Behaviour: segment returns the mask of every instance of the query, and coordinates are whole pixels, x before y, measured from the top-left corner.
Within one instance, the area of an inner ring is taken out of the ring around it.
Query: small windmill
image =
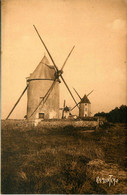
[[[63,106],[64,107],[59,109],[62,110],[62,119],[67,119],[69,117],[70,111],[70,107],[66,106],[66,101],[64,100]]]
[[[81,97],[78,92],[77,92],[75,88],[73,88],[76,93],[80,99],[80,101],[70,110],[72,111],[78,104],[79,106],[79,117],[84,117],[91,116],[91,104],[88,98],[88,97],[93,91],[93,90],[88,94],[87,95],[85,94],[82,99]]]
[[[8,115],[6,119],[8,119],[14,110],[17,105],[27,89],[28,98],[27,103],[28,101],[27,108],[27,119],[29,120],[33,120],[37,118],[47,118],[51,118],[47,113],[45,116],[45,111],[46,113],[49,111],[47,110],[55,111],[50,109],[52,109],[56,106],[54,106],[54,101],[56,101],[56,98],[55,98],[58,93],[59,92],[55,93],[58,88],[58,82],[60,82],[60,77],[63,82],[71,96],[77,107],[79,108],[78,104],[77,103],[64,78],[63,77],[63,69],[66,63],[74,48],[74,45],[67,57],[61,69],[59,70],[54,61],[47,47],[41,37],[38,31],[34,25],[33,25],[39,37],[49,56],[53,64],[53,66],[50,66],[47,62],[47,58],[43,59],[41,63],[46,65],[46,68],[52,69],[52,71],[47,71],[51,73],[50,75],[50,79],[49,77],[42,78],[40,75],[41,75],[41,72],[37,72],[35,68],[35,72],[34,71],[32,75],[33,76],[31,79],[31,75],[27,80],[27,85],[19,98],[9,114]],[[41,86],[43,85],[47,86],[46,80],[50,81],[50,85],[48,82],[48,88],[44,88],[42,89],[41,91]],[[41,70],[40,65],[37,68],[37,70]],[[52,91],[52,97],[52,99],[50,95]],[[47,99],[48,101],[50,96],[50,100],[48,103]],[[40,94],[40,90],[42,94],[43,93],[42,95]],[[46,89],[46,91],[44,90],[42,90],[44,89]],[[58,108],[58,104],[57,102],[57,106]],[[36,74],[34,74],[34,73],[36,72]],[[53,89],[57,88],[56,89],[56,90]],[[46,105],[47,102],[47,107]],[[45,80],[45,84],[44,82]],[[45,109],[44,107],[45,105]]]

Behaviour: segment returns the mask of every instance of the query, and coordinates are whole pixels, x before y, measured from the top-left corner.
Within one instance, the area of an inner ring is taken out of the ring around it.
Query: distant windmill
[[[64,100],[63,106],[64,107],[59,109],[62,110],[62,119],[67,118],[69,117],[70,109],[70,107],[66,106],[66,101]]]
[[[27,79],[27,85],[26,87],[19,98],[9,114],[8,115],[6,119],[8,119],[24,94],[27,89],[27,119],[30,120],[34,120],[37,118],[44,119],[55,118],[59,118],[59,85],[60,81],[59,78],[61,78],[66,87],[70,94],[77,107],[79,108],[77,103],[62,75],[63,73],[63,69],[66,63],[74,48],[74,45],[67,57],[61,69],[59,70],[54,61],[50,53],[40,35],[35,26],[33,25],[39,37],[49,56],[53,64],[53,66],[49,65],[48,59],[47,59],[45,55],[44,57],[33,73]],[[52,94],[52,95],[49,94],[53,93]]]
[[[76,93],[80,99],[80,102],[79,100],[78,104],[75,105],[71,110],[71,111],[78,105],[79,105],[79,117],[82,117],[91,116],[91,104],[88,98],[88,97],[93,91],[93,90],[88,94],[87,95],[85,94],[82,99],[81,97],[77,91],[75,91],[77,90],[73,88]]]

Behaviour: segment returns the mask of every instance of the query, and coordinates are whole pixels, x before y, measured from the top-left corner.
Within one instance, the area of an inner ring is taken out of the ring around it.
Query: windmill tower
[[[80,100],[77,105],[76,105],[70,110],[72,111],[78,104],[79,106],[79,117],[82,117],[80,118],[85,117],[90,117],[91,115],[91,104],[88,98],[88,97],[93,91],[93,90],[88,94],[83,96],[85,97],[81,98],[81,97],[77,91],[75,91],[77,90],[73,88],[76,93],[80,99]]]
[[[27,85],[17,101],[8,115],[6,119],[8,119],[12,113],[22,97],[26,91],[27,89],[27,95],[28,99],[27,100],[27,119],[29,120],[44,119],[59,118],[59,87],[60,79],[61,79],[66,87],[77,107],[79,108],[76,101],[65,80],[63,77],[63,69],[66,63],[74,48],[74,45],[67,57],[60,70],[59,70],[54,61],[48,49],[35,26],[33,25],[39,37],[49,56],[54,66],[50,66],[47,58],[44,56],[42,60],[39,64],[35,70],[27,79]]]
[[[64,100],[63,106],[64,107],[59,109],[62,110],[62,117],[60,118],[64,119],[67,119],[69,116],[70,112],[70,108],[67,106],[66,105],[66,101]]]
[[[87,96],[85,94],[84,96],[81,100],[79,106],[79,117],[90,117],[91,115],[91,104]]]
[[[54,66],[50,66],[49,63],[49,62],[46,56],[43,57],[43,58],[32,74],[27,78],[28,87],[27,92],[27,118],[28,120],[39,119],[46,119],[59,118],[59,80],[58,78],[52,90],[51,94],[44,105],[43,106],[43,101],[42,103],[36,111],[35,110],[37,107],[41,99],[42,100],[43,100],[45,95],[55,78],[55,71]]]

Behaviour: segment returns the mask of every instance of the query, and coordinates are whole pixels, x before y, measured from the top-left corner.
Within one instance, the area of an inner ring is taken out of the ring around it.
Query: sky
[[[2,41],[1,48],[1,112],[1,118],[5,119],[22,92],[26,85],[26,79],[35,69],[45,54],[49,60],[49,57],[33,27],[33,23],[35,25],[48,48],[57,66],[60,69],[72,47],[75,45],[75,49],[73,51],[64,68],[63,76],[70,88],[77,101],[79,100],[72,87],[76,89],[81,97],[93,90],[95,91],[88,97],[91,102],[92,115],[98,112],[108,112],[116,107],[127,104],[127,88],[126,84],[127,62],[127,0],[52,0],[2,0],[1,4],[2,14],[2,33],[1,37]],[[10,117],[11,118],[20,119],[25,117],[27,106],[27,92],[23,97]],[[60,107],[62,107],[64,99],[69,107],[73,107],[75,105],[69,93],[62,82],[60,85]],[[78,109],[76,108],[73,112],[74,114],[78,114]]]

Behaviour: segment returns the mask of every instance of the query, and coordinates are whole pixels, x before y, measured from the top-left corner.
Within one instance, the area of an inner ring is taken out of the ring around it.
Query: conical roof
[[[69,107],[67,105],[64,109],[65,113],[66,112],[70,111]]]
[[[81,103],[86,103],[91,104],[89,100],[85,94],[81,101]]]
[[[49,62],[46,56],[45,55],[41,61],[32,74],[31,73],[29,79],[52,79],[54,80],[55,76],[54,78],[55,70],[54,66],[50,66],[49,63]]]

